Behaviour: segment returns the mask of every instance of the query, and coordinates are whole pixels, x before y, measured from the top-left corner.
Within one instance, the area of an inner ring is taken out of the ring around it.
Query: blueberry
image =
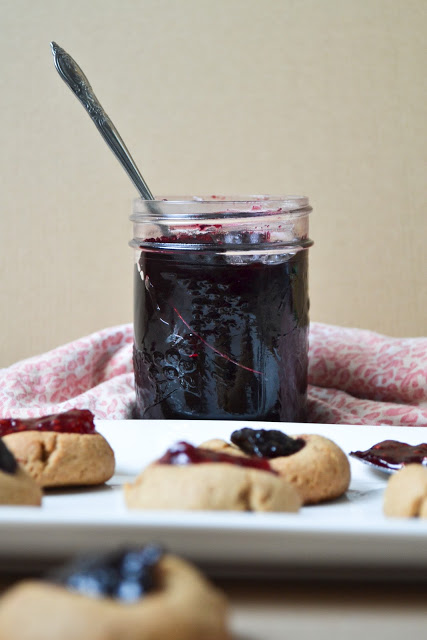
[[[259,457],[273,458],[292,455],[302,449],[305,444],[304,440],[300,438],[292,438],[280,431],[276,430],[253,429],[249,428],[243,428],[235,431],[231,434],[231,442],[240,448],[246,454]]]
[[[0,440],[0,470],[7,473],[11,474],[15,473],[18,467],[17,461],[13,455],[1,439]]]
[[[154,587],[154,568],[164,551],[158,546],[154,544],[136,548],[127,548],[103,554],[94,554],[80,557],[71,563],[51,572],[47,577],[49,581],[63,585],[71,590],[90,597],[110,597],[128,602],[133,602],[141,598]]]

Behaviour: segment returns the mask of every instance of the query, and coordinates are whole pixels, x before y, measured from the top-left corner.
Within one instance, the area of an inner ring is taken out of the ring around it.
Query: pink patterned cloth
[[[427,426],[427,338],[390,338],[365,330],[351,329],[311,322],[310,338],[309,390],[308,394],[309,422],[331,424]],[[57,348],[47,353],[24,360],[0,371],[0,418],[15,417],[34,417],[76,408],[89,408],[99,419],[124,419],[131,418],[134,400],[134,386],[132,364],[133,327],[129,324],[105,329]]]
[[[410,426],[427,427],[427,338],[391,338],[370,331],[350,328],[345,328],[312,322],[310,329],[309,402],[309,420],[315,423]]]

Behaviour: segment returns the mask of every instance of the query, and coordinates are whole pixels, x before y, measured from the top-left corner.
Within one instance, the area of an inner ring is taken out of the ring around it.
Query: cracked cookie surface
[[[283,478],[293,485],[299,493],[304,505],[315,504],[320,502],[337,498],[343,494],[348,489],[351,477],[349,460],[346,455],[339,446],[329,439],[315,434],[303,434],[290,437],[303,439],[306,445],[297,452],[290,455],[269,459],[270,466]],[[245,455],[238,446],[219,439],[213,439],[201,444],[200,447],[235,455]]]
[[[234,466],[226,463],[205,463],[180,466],[154,463],[143,470],[134,483],[125,485],[125,502],[130,509],[170,509],[256,511],[297,512],[302,504],[297,492],[287,481],[270,472]]]
[[[53,487],[101,484],[113,476],[115,465],[114,454],[110,446],[103,436],[99,434],[76,434],[72,433],[40,432],[28,430],[4,436],[3,440],[20,464],[33,479],[42,487]]]

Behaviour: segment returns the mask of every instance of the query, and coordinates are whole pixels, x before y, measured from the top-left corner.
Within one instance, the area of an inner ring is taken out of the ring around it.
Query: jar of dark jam
[[[212,197],[170,198],[151,201],[135,200],[132,217],[134,237],[131,243],[135,253],[134,286],[134,364],[136,395],[136,417],[146,419],[214,419],[301,422],[306,419],[306,404],[309,313],[308,282],[308,249],[313,243],[308,237],[309,203],[305,196],[276,197],[268,196]]]

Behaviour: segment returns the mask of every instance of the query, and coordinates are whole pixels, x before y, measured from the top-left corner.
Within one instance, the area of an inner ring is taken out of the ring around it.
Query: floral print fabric
[[[308,386],[308,422],[330,424],[427,426],[427,338],[391,338],[369,331],[312,322],[310,329],[310,350]],[[134,399],[132,357],[133,329],[131,323],[105,329],[57,348],[47,353],[24,360],[0,371],[0,418],[15,417],[34,417],[76,408],[88,408],[100,419],[131,419]]]

